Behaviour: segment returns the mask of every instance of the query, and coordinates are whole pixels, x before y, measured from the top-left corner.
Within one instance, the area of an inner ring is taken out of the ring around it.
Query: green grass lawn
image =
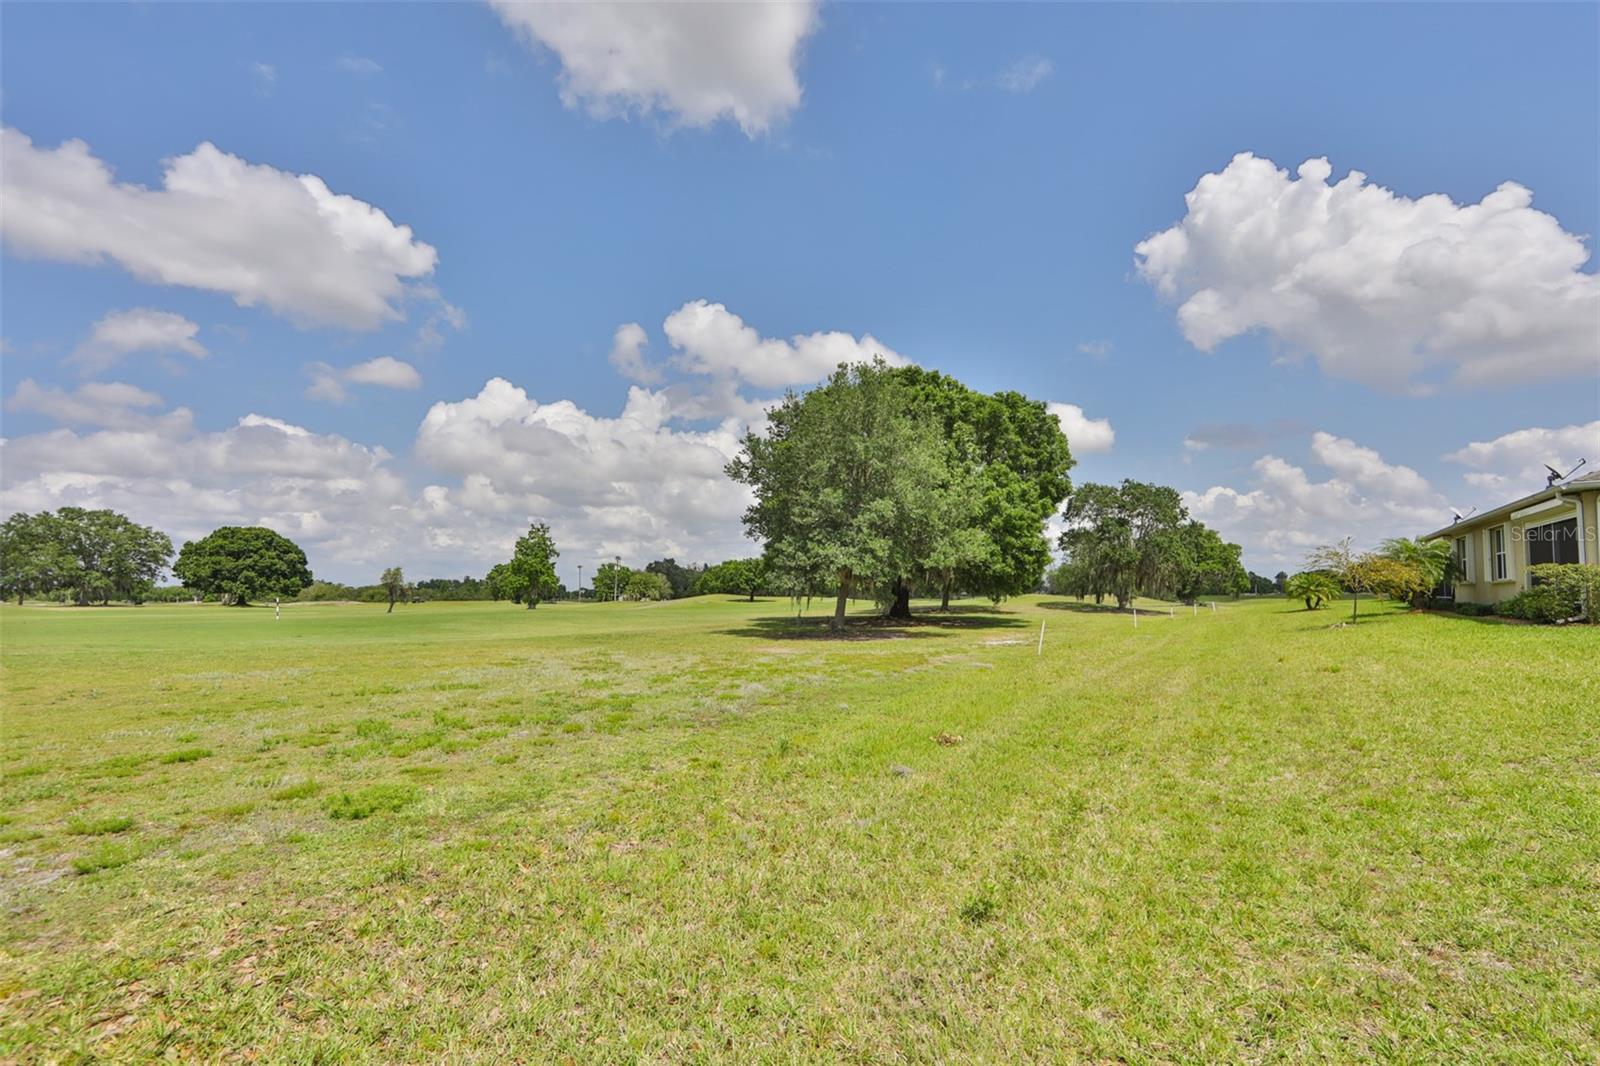
[[[0,1061],[255,1057],[265,1061],[1323,1060],[1593,1062],[1600,1058],[1600,631],[1491,624],[1364,604],[1361,625],[1333,629],[1348,609],[1307,613],[1282,600],[1130,616],[1036,596],[827,641],[786,602],[701,599],[656,605],[551,605],[291,606],[282,613],[214,607],[3,608],[4,811],[0,834]]]

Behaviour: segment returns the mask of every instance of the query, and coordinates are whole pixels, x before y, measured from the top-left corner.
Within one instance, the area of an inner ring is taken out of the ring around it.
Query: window
[[[1505,526],[1495,526],[1490,531],[1490,547],[1491,579],[1497,581],[1507,580],[1508,572],[1508,561],[1506,547]]]
[[[1468,554],[1470,539],[1466,536],[1455,537],[1453,558],[1456,580],[1469,583],[1472,579],[1470,575]]]
[[[1528,565],[1544,563],[1575,563],[1579,562],[1578,553],[1577,520],[1573,518],[1526,528],[1524,535],[1528,543]]]

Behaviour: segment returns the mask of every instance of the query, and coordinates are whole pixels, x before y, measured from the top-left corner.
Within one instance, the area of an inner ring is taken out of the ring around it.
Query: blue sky
[[[785,386],[804,387],[828,353],[885,350],[989,390],[1011,388],[1074,409],[1075,480],[1153,479],[1188,491],[1195,511],[1244,545],[1252,569],[1292,569],[1308,544],[1348,534],[1370,541],[1533,490],[1543,461],[1600,460],[1600,299],[1591,250],[1600,184],[1600,27],[1595,6],[841,5],[701,12],[670,49],[637,48],[641,35],[681,16],[642,7],[619,20],[463,3],[420,5],[6,5],[0,85],[7,148],[3,275],[4,511],[81,503],[115,507],[184,539],[220,524],[271,524],[303,542],[319,575],[367,581],[396,561],[415,576],[483,571],[531,516],[553,522],[568,578],[590,557],[713,559],[739,551],[739,493],[715,472],[740,427]],[[371,249],[323,232],[298,175],[386,215]],[[1295,170],[1317,158],[1366,175],[1365,200],[1298,202],[1320,182]],[[159,202],[167,163],[214,144],[200,194]],[[115,174],[86,184],[57,149],[74,138]],[[643,329],[633,381],[612,357],[619,326]],[[1185,251],[1154,260],[1135,246],[1183,223]],[[1221,177],[1197,214],[1184,201],[1207,173]],[[1482,201],[1507,181],[1532,191],[1527,200]]]

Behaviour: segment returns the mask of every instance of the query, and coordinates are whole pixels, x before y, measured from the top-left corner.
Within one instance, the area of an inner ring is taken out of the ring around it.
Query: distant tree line
[[[1109,597],[1125,609],[1137,595],[1191,602],[1201,595],[1230,595],[1251,591],[1252,581],[1240,562],[1241,546],[1223,541],[1215,531],[1189,516],[1177,489],[1127,479],[1117,486],[1088,483],[1069,494],[1063,516],[1067,526],[1057,542],[1065,558],[1050,574],[1047,588],[1055,594],[1094,598],[1099,604]]]
[[[891,617],[908,618],[913,595],[937,598],[944,609],[959,595],[995,600],[1040,589],[1126,605],[1139,595],[1188,600],[1204,595],[1289,593],[1316,607],[1331,595],[1325,576],[1340,590],[1399,590],[1415,600],[1433,570],[1392,550],[1354,563],[1325,557],[1305,575],[1256,575],[1240,565],[1240,548],[1190,516],[1175,488],[1137,481],[1072,486],[1070,444],[1048,406],[1015,392],[980,393],[939,372],[875,362],[840,366],[825,383],[803,394],[791,393],[769,411],[765,428],[747,434],[725,472],[751,489],[755,500],[742,517],[747,533],[763,544],[762,555],[701,566],[663,557],[637,570],[614,559],[595,568],[589,599],[658,600],[696,595],[835,597],[832,627],[840,628],[849,599],[869,596]],[[196,596],[241,605],[270,598],[383,602],[389,607],[429,599],[503,600],[530,608],[570,594],[556,574],[557,548],[549,525],[535,522],[484,577],[437,578],[411,583],[398,566],[386,568],[375,585],[355,586],[313,579],[304,552],[284,536],[263,527],[224,527],[182,546],[170,568],[181,589],[153,585],[173,557],[169,538],[113,512],[63,508],[56,512],[12,515],[0,528],[0,593],[8,596],[59,595],[83,603]],[[1066,526],[1053,546],[1045,526],[1059,512]],[[1052,546],[1062,553],[1051,570]]]
[[[148,597],[173,554],[169,537],[112,511],[64,507],[55,512],[15,513],[0,524],[0,593],[21,603],[26,596],[51,597],[58,595],[77,604],[108,603],[113,599],[140,602]]]

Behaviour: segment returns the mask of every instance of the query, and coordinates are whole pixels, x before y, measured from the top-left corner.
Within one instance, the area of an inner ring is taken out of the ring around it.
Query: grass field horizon
[[[1058,597],[1031,596],[883,625],[863,600],[844,639],[825,638],[826,604],[711,596],[656,604],[476,603],[285,605],[284,611],[184,605],[122,609],[0,606],[4,712],[0,1061],[253,1057],[277,1061],[718,1060],[1411,1060],[1594,1061],[1600,1050],[1600,637],[1591,627],[1537,628],[1418,613],[1380,602],[1313,612],[1280,598],[1129,615]]]

